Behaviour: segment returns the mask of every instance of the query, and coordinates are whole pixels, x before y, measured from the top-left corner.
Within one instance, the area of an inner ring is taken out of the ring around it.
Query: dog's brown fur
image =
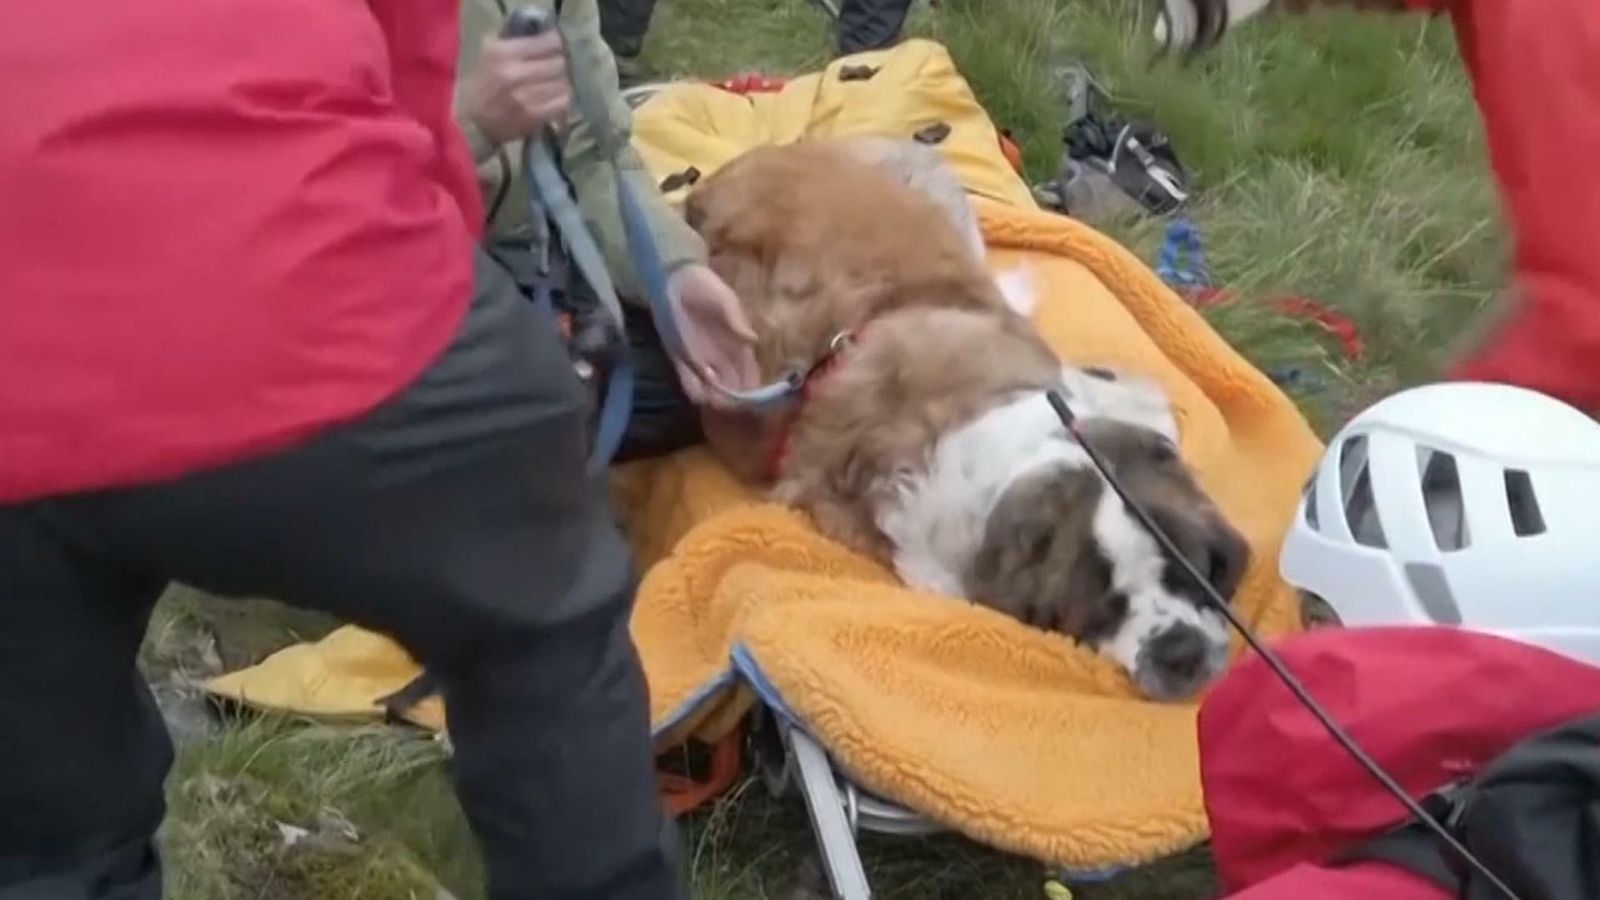
[[[757,357],[765,379],[808,366],[824,355],[835,334],[863,329],[839,365],[816,383],[794,426],[775,497],[809,511],[825,533],[886,560],[890,552],[872,517],[888,476],[919,466],[935,439],[985,410],[997,396],[1023,389],[1043,389],[1058,383],[1062,365],[1025,319],[1007,306],[989,272],[948,217],[932,200],[835,143],[807,142],[752,150],[700,184],[688,199],[686,218],[709,242],[711,266],[741,298],[759,339]],[[760,482],[782,424],[778,417],[712,412],[705,417],[706,437],[713,450],[747,481]]]

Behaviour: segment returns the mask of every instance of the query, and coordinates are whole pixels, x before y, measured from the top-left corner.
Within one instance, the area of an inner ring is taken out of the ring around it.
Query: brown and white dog
[[[711,449],[748,481],[773,483],[775,499],[808,511],[823,533],[887,562],[910,586],[970,600],[1085,643],[1124,667],[1143,694],[1160,700],[1190,696],[1222,671],[1228,650],[1227,626],[1131,516],[1049,408],[1044,391],[1060,389],[1079,418],[1081,431],[1190,560],[1230,598],[1248,562],[1248,546],[1201,489],[1176,450],[1176,421],[1160,388],[1107,371],[1063,366],[1025,317],[1033,289],[1026,272],[1007,273],[997,282],[984,265],[981,237],[963,191],[936,151],[914,143],[869,139],[753,149],[698,185],[687,202],[686,218],[708,240],[712,266],[740,296],[759,340],[757,354],[764,377],[808,371],[803,399],[780,414],[708,413],[704,422]]]

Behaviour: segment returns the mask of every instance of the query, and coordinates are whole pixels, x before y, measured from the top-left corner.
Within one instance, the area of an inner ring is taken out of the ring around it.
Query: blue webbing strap
[[[1212,283],[1204,246],[1198,230],[1191,221],[1180,215],[1171,221],[1157,256],[1156,265],[1157,274],[1168,284],[1177,289],[1210,287]]]
[[[528,176],[530,213],[537,218],[542,207],[553,222],[573,261],[625,338],[620,303],[601,254],[555,161],[548,142],[542,136],[526,139],[524,146],[524,169]],[[634,368],[631,354],[624,342],[606,378],[589,464],[590,474],[603,473],[619,450],[631,415],[634,386]],[[551,316],[555,315],[548,272],[541,272],[535,291],[535,301]]]
[[[574,79],[573,96],[579,112],[591,131],[602,155],[608,162],[613,174],[620,217],[631,259],[658,333],[669,354],[681,360],[689,358],[669,286],[669,276],[651,230],[643,199],[638,195],[635,186],[622,170],[621,159],[627,148],[612,124],[606,105],[601,97],[585,88],[581,79]],[[799,390],[801,378],[796,374],[747,391],[734,391],[708,379],[708,386],[739,406],[760,408],[789,399]]]
[[[644,204],[621,168],[620,155],[624,148],[610,120],[606,103],[583,85],[584,78],[572,78],[572,93],[577,107],[613,172],[619,212],[631,259],[657,331],[668,353],[681,361],[689,358],[671,294],[669,276],[649,226]],[[524,142],[524,167],[528,177],[530,213],[538,222],[541,209],[552,219],[576,266],[614,320],[620,334],[627,335],[621,305],[603,256],[554,157],[550,129]],[[625,341],[616,364],[609,372],[590,462],[591,472],[602,471],[616,455],[631,414],[635,370]],[[732,391],[707,378],[708,385],[740,407],[758,409],[785,402],[796,396],[804,380],[798,373],[748,391]],[[548,286],[538,302],[549,305]]]

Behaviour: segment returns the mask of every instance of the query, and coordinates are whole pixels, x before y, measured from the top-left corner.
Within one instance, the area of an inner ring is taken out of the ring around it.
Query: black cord
[[[1481,874],[1510,900],[1520,900],[1519,896],[1426,810],[1374,760],[1353,739],[1327,712],[1283,662],[1238,616],[1207,578],[1201,574],[1140,505],[1131,499],[1109,467],[1076,427],[1076,417],[1058,391],[1046,392],[1048,401],[1066,429],[1126,506],[1172,561],[1176,562],[1202,590],[1210,603],[1242,636],[1249,645],[1348,754],[1405,807],[1409,813],[1449,847],[1459,858]]]

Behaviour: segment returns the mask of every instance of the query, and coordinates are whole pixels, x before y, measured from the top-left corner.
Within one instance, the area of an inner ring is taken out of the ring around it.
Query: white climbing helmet
[[[1323,599],[1346,626],[1451,624],[1528,642],[1600,666],[1600,425],[1571,407],[1537,392],[1489,383],[1446,383],[1411,389],[1389,397],[1352,419],[1332,440],[1300,503],[1282,550],[1279,570],[1288,583]]]

